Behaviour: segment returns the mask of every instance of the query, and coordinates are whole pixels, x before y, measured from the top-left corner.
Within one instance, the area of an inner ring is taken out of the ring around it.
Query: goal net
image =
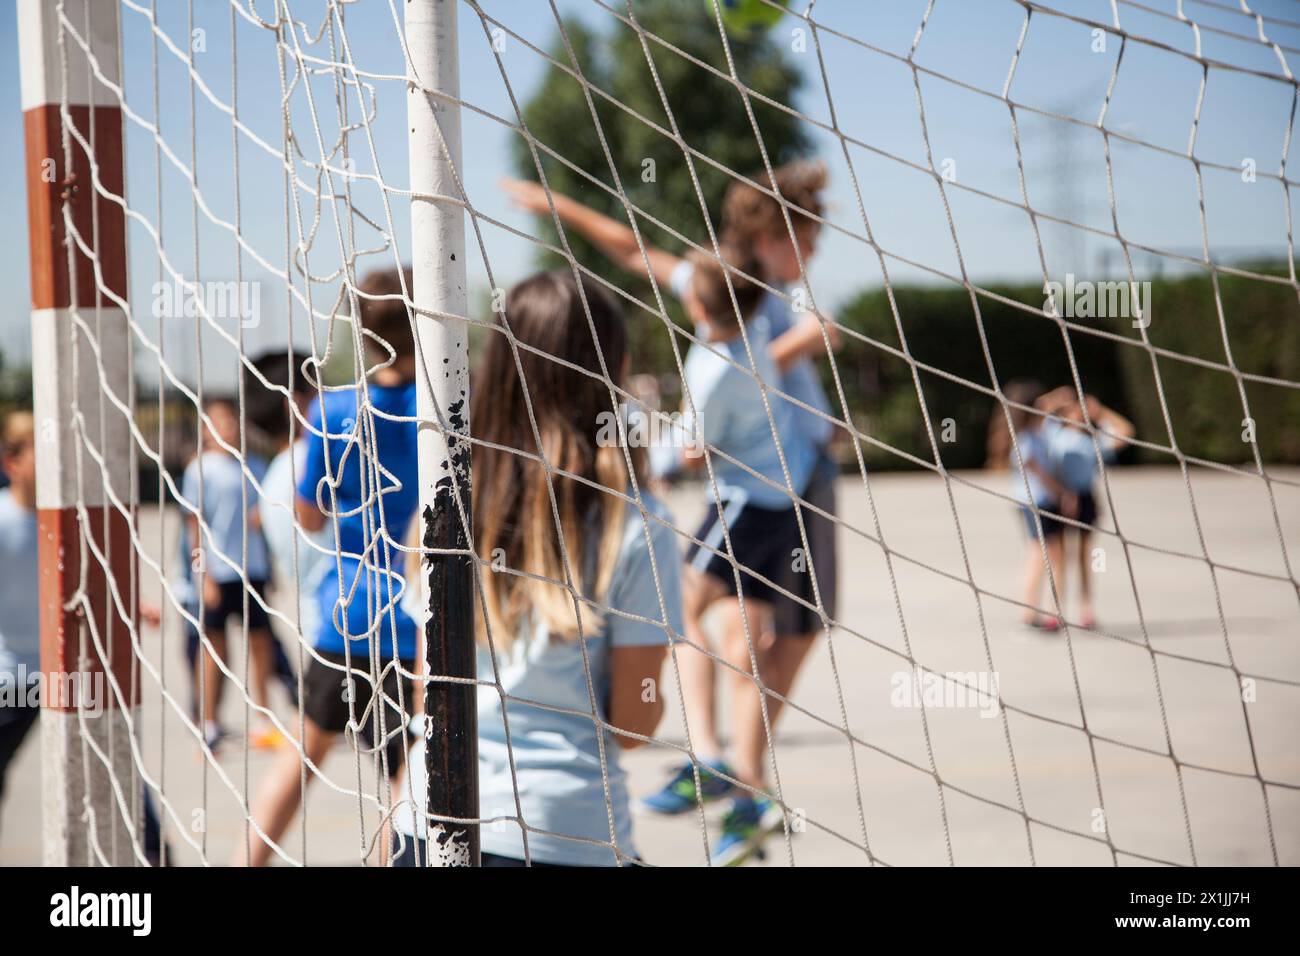
[[[116,865],[477,863],[481,852],[530,861],[642,864],[1296,864],[1300,832],[1300,589],[1292,560],[1300,540],[1300,297],[1292,229],[1300,5],[1282,0],[917,0],[878,5],[836,0],[231,0],[226,4],[18,0],[30,245],[41,668],[9,686],[39,685],[41,738],[10,767],[0,861]]]

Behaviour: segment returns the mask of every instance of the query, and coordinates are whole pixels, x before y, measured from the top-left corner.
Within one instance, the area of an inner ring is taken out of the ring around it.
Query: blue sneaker
[[[730,867],[742,865],[751,858],[764,859],[763,844],[769,836],[784,829],[783,814],[780,807],[767,797],[742,796],[736,798],[723,820],[723,832],[711,854],[712,865]]]
[[[661,790],[642,799],[641,806],[648,811],[663,815],[676,815],[692,810],[702,801],[707,804],[727,796],[733,791],[733,784],[721,774],[734,778],[734,773],[725,762],[710,764],[701,761],[698,765],[701,795],[697,796],[695,778],[692,764],[688,763],[678,768],[670,780]]]

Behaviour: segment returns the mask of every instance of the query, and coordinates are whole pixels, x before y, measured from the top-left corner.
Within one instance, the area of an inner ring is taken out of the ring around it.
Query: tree
[[[668,135],[672,129],[636,30],[610,16],[610,27],[599,33],[571,18],[563,26],[573,53],[571,57],[558,27],[549,55],[582,75],[592,87],[591,100],[617,174],[631,203],[707,249],[708,235],[690,170],[680,146]],[[648,32],[724,74],[718,76],[647,36],[647,46],[683,142],[726,169],[748,176],[763,168],[762,156],[740,92],[730,81],[724,49],[711,9],[699,0],[636,0],[636,21]],[[582,173],[538,149],[549,186],[622,221],[628,221],[580,81],[554,65],[523,107],[523,117],[531,135]],[[791,107],[803,79],[778,42],[785,35],[779,26],[770,32],[728,37],[738,76],[746,86]],[[795,117],[750,97],[755,120],[772,164],[777,165],[808,152],[807,132]],[[639,367],[664,372],[673,369],[668,342],[658,322],[633,308],[631,315]],[[568,241],[581,264],[651,305],[654,301],[647,280],[620,271],[570,232]],[[693,167],[715,228],[721,199],[733,176],[695,156]],[[676,253],[684,249],[676,238],[639,215],[638,222],[646,241]],[[520,177],[538,180],[537,168],[526,140],[516,139],[514,162]],[[541,236],[558,246],[558,238],[548,217],[542,224]],[[554,254],[544,253],[539,262],[551,268],[561,263]],[[682,322],[680,310],[672,303],[671,317]],[[609,191],[593,184],[587,175],[606,186]]]
[[[0,413],[12,408],[21,408],[30,409],[32,402],[32,377],[30,364],[8,365],[2,352],[0,352]]]

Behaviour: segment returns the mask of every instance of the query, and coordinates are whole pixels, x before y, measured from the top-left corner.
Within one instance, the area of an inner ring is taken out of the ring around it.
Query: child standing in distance
[[[28,706],[31,686],[37,683],[40,670],[40,617],[37,547],[38,536],[36,502],[35,432],[33,416],[24,410],[7,413],[0,425],[0,464],[10,484],[0,491],[0,562],[5,570],[0,576],[0,658],[0,685],[9,685],[1,695],[7,702],[0,705],[0,798],[2,802],[6,769],[41,713],[38,706]]]
[[[1042,385],[1032,380],[1014,380],[1003,388],[1015,437],[1014,447],[1001,409],[994,407],[989,428],[987,466],[992,470],[1011,470],[1011,493],[1019,504],[1028,537],[1024,553],[1022,573],[1023,621],[1027,626],[1054,632],[1062,625],[1057,617],[1042,614],[1038,609],[1045,573],[1041,548],[1046,548],[1058,594],[1064,594],[1063,525],[1050,511],[1073,518],[1076,506],[1074,498],[1055,477],[1043,431],[1043,416],[1034,410],[1043,393]],[[1043,543],[1039,543],[1035,512],[1042,527]]]
[[[190,684],[190,717],[200,722],[199,686],[197,682],[199,656],[202,640],[195,622],[200,622],[202,611],[194,580],[194,568],[201,561],[200,552],[190,545],[190,524],[183,515],[180,521],[167,589],[162,598],[163,604],[157,604],[142,598],[139,603],[141,621],[146,626],[161,630],[164,624],[164,604],[175,605],[180,618],[179,625],[183,629],[184,645]],[[185,462],[186,469],[197,456],[192,455]]]
[[[227,624],[247,624],[250,679],[249,695],[257,708],[267,708],[274,655],[269,617],[256,596],[266,592],[270,570],[266,547],[260,531],[257,492],[239,457],[241,423],[238,408],[226,398],[206,401],[200,453],[187,466],[182,477],[181,490],[188,539],[202,563],[202,586],[199,595],[201,627],[215,654],[205,648],[199,653],[195,681],[202,689],[199,712],[207,747],[214,749],[222,736],[217,716],[224,680],[219,664],[227,659]],[[264,716],[256,713],[249,734],[250,744],[261,747],[277,747],[283,739]],[[244,458],[253,477],[260,481],[266,463],[251,453]],[[249,588],[247,618],[245,622],[245,579]]]
[[[774,183],[764,170],[749,177],[769,191],[738,181],[724,195],[721,231],[735,258],[757,262],[755,275],[780,292],[804,279],[799,261],[806,265],[815,253],[827,176],[824,164],[798,160],[775,169]],[[778,375],[768,382],[818,412],[811,412],[781,396],[769,393],[769,400],[789,429],[811,439],[817,451],[812,476],[801,497],[830,516],[835,515],[834,484],[835,468],[829,452],[834,426],[821,414],[830,408],[812,359],[824,350],[821,324],[815,314],[797,317],[783,295],[761,290],[756,311],[763,316],[772,341],[767,351],[778,365]],[[704,654],[685,654],[679,659],[685,708],[698,763],[679,766],[663,789],[644,800],[647,810],[674,815],[730,794],[733,771],[723,760],[718,736],[715,701],[716,669],[712,658]],[[690,286],[691,263],[645,243],[645,255],[632,229],[568,197],[552,193],[549,202],[545,189],[533,182],[505,181],[502,186],[523,209],[545,216],[551,215],[551,200],[562,223],[580,233],[615,262],[634,274],[645,274],[647,261],[655,282],[681,297]],[[836,617],[837,550],[834,521],[805,508],[803,515],[811,561],[804,563],[815,571],[821,605],[830,621]],[[802,607],[779,601],[774,625],[779,634],[799,634],[806,625]],[[768,663],[782,672],[772,674],[769,686],[791,686],[806,655],[792,652]],[[807,570],[797,570],[790,560],[777,583],[794,594],[809,585]],[[797,247],[792,243],[780,202],[771,191],[786,199]],[[838,347],[840,336],[829,321],[824,327],[832,347]]]
[[[1063,386],[1043,397],[1041,404],[1045,411],[1057,417],[1045,420],[1042,429],[1053,473],[1068,495],[1072,495],[1076,503],[1076,518],[1084,527],[1077,528],[1076,553],[1080,592],[1079,625],[1090,630],[1096,626],[1091,583],[1091,527],[1095,524],[1099,511],[1094,492],[1098,469],[1097,452],[1083,416],[1083,408],[1073,387]],[[1112,462],[1121,448],[1136,433],[1132,422],[1091,395],[1084,395],[1088,416],[1097,434],[1097,444],[1104,462]]]
[[[253,807],[253,816],[267,837],[253,842],[249,865],[264,864],[297,811],[301,799],[300,772],[303,760],[310,762],[306,779],[309,783],[340,733],[357,732],[370,748],[381,748],[389,778],[395,777],[405,756],[405,716],[399,706],[410,707],[417,625],[399,605],[404,581],[398,543],[404,540],[418,503],[416,354],[411,318],[406,302],[413,289],[411,273],[393,269],[368,274],[357,287],[360,317],[372,370],[367,381],[352,388],[325,391],[308,407],[306,449],[294,503],[300,527],[307,533],[328,535],[332,566],[321,576],[315,595],[318,618],[312,653],[303,676],[303,738],[300,746],[287,748],[264,782]],[[235,863],[243,862],[242,842]],[[367,715],[360,728],[354,722]]]
[[[198,685],[195,681],[201,640],[198,630],[193,622],[200,620],[201,610],[193,579],[197,552],[189,546],[189,526],[183,520],[180,525],[169,584],[170,596],[163,599],[178,609],[191,687],[190,714],[197,721],[199,713]],[[281,643],[275,639],[272,643],[272,666],[275,678],[280,682],[292,704],[297,705],[297,683],[295,674]],[[157,630],[163,627],[163,605],[141,599],[139,606],[142,623]]]
[[[293,486],[288,477],[287,456],[277,454],[261,479],[262,493],[258,516],[278,588],[288,579],[282,571],[278,545],[285,537],[283,527],[293,523]],[[200,610],[193,579],[194,550],[191,546],[188,523],[181,521],[170,584],[170,600],[181,612],[180,625],[184,632],[185,650],[192,680],[195,675],[201,641],[198,631],[189,617],[200,618]],[[245,405],[247,421],[280,450],[288,444],[288,412],[282,395],[269,389],[245,369]],[[272,641],[272,670],[295,707],[298,697],[297,678],[279,639]],[[284,388],[289,385],[288,362],[283,351],[269,352],[252,361],[267,382]],[[156,629],[163,624],[163,608],[159,605],[142,599],[140,606],[141,620]],[[294,381],[294,398],[301,417],[312,395],[301,375]],[[198,687],[194,684],[191,712],[198,717]],[[294,360],[299,368],[306,356],[297,354]]]
[[[478,698],[480,816],[491,821],[480,828],[483,866],[522,866],[525,859],[524,824],[528,859],[535,865],[610,866],[636,859],[627,785],[617,752],[641,745],[663,715],[661,694],[646,695],[645,688],[658,686],[670,634],[681,634],[680,560],[667,511],[645,491],[644,449],[604,444],[597,439],[602,414],[611,413],[610,389],[601,378],[603,365],[616,384],[625,387],[629,364],[626,328],[614,300],[603,289],[564,270],[536,274],[513,287],[505,301],[504,318],[518,342],[522,379],[506,335],[492,334],[471,388],[473,434],[473,530],[487,615],[478,614]],[[426,861],[425,813],[410,814],[409,801],[394,826],[404,837],[394,865],[415,865]],[[415,805],[423,807],[426,786],[423,734],[408,759]],[[559,522],[557,527],[541,453],[550,466]],[[529,419],[529,400],[542,446],[536,442]],[[649,519],[634,503],[639,488]],[[583,598],[577,609],[566,579]],[[629,474],[625,453],[630,453],[637,487]]]

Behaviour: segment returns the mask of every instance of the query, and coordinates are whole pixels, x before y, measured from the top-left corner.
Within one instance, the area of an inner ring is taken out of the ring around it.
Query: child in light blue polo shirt
[[[0,800],[3,796],[5,771],[40,714],[36,693],[40,663],[39,583],[37,549],[36,479],[33,418],[29,412],[10,412],[0,424],[0,464],[11,484],[0,491],[0,562],[5,570],[0,576],[0,677]]]

